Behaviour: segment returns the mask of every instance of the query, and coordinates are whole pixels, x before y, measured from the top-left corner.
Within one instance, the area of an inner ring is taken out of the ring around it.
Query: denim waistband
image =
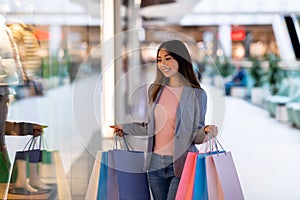
[[[152,155],[153,156],[160,159],[169,160],[173,160],[173,156],[171,155],[164,155],[158,154],[153,152]]]
[[[155,169],[165,168],[166,167],[173,163],[173,156],[171,155],[159,155],[161,154],[152,153],[150,168]]]

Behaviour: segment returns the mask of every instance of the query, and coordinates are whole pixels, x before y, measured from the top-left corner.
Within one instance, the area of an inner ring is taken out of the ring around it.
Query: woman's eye
[[[157,62],[161,62],[161,60],[157,60]]]
[[[166,60],[170,60],[172,58],[168,57],[167,56]]]

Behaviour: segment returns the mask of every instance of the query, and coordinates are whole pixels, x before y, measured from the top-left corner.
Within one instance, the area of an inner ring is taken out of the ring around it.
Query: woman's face
[[[165,49],[161,49],[158,54],[157,63],[159,70],[163,73],[165,77],[172,77],[178,75],[178,72],[177,74],[179,67],[178,63]]]

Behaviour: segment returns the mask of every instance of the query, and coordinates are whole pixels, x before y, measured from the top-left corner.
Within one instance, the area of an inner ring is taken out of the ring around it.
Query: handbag
[[[43,85],[41,81],[34,80],[26,78],[28,79],[26,80],[25,80],[23,85],[20,85],[15,87],[16,95],[15,94],[16,99],[20,99],[33,96],[43,96],[44,92],[43,91]]]

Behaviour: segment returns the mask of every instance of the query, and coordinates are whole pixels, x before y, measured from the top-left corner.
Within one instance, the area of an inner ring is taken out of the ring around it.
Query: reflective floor
[[[270,117],[266,111],[250,104],[244,100],[228,97],[226,100],[227,110],[224,131],[221,136],[221,140],[225,147],[232,151],[245,195],[246,199],[255,200],[275,200],[286,199],[293,200],[300,199],[300,192],[298,188],[300,184],[300,157],[298,154],[300,151],[300,130],[293,128],[288,124],[281,123]]]
[[[300,183],[300,130],[292,127],[288,124],[279,122],[275,118],[270,118],[268,114],[265,110],[250,103],[244,100],[232,97],[225,97],[225,118],[221,133],[219,138],[225,149],[231,151],[237,168],[245,198],[251,200],[293,200],[300,199],[300,193],[299,189]],[[105,146],[110,146],[111,143],[101,139],[99,125],[100,108],[99,110],[100,101],[94,101],[101,96],[94,92],[82,89],[97,84],[97,79],[90,78],[87,82],[76,83],[82,84],[82,88],[72,85],[64,86],[54,89],[48,91],[44,97],[39,97],[29,98],[13,103],[10,107],[9,119],[13,121],[31,121],[49,125],[49,127],[45,132],[49,149],[58,149],[61,154],[65,171],[68,178],[72,195],[72,199],[84,199],[93,163],[94,157],[97,151]],[[7,144],[10,155],[10,158],[13,162],[15,151],[23,149],[28,137],[13,137],[11,136],[7,138]],[[74,101],[73,95],[74,87],[81,95],[77,95]]]

